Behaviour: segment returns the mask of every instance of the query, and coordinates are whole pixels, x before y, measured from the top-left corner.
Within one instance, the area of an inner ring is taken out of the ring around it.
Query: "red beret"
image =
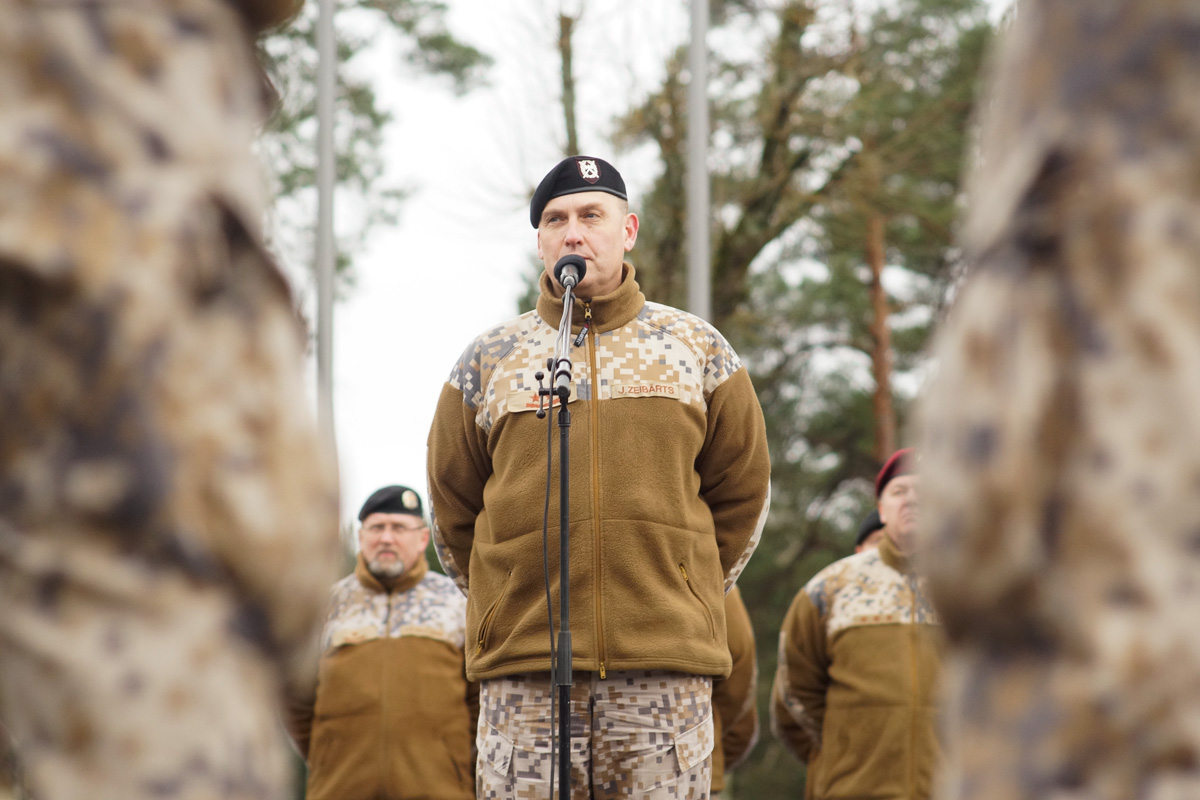
[[[880,497],[885,487],[893,478],[913,472],[913,450],[909,448],[904,448],[892,454],[879,472],[875,482],[875,497]]]

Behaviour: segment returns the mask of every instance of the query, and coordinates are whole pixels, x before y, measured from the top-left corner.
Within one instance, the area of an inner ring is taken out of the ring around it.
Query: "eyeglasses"
[[[412,533],[419,532],[426,529],[427,525],[412,526],[393,524],[395,525],[372,525],[364,528],[364,532],[370,536],[381,536],[385,532],[391,532],[395,534]]]

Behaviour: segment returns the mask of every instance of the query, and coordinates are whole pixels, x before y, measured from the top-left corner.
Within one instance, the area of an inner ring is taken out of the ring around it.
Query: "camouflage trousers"
[[[572,689],[571,748],[571,797],[575,800],[638,798],[642,800],[708,800],[710,793],[713,735],[711,678],[667,671],[609,672],[604,680],[593,672],[576,672]],[[477,798],[481,800],[550,800],[551,771],[557,773],[557,757],[551,754],[551,697],[557,693],[547,672],[509,676],[482,682],[478,734]],[[556,774],[553,798],[561,796]]]
[[[338,564],[336,476],[318,440],[302,386],[303,340],[284,280],[260,245],[261,177],[249,145],[263,119],[264,93],[247,27],[227,0],[0,0],[0,410],[0,716],[16,743],[25,781],[38,799],[288,798],[288,762],[276,715],[282,683],[315,671],[315,633]]]

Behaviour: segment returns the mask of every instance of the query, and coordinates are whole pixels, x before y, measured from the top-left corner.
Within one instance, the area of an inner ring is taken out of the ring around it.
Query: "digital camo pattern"
[[[232,593],[219,586],[199,587],[180,571],[158,568],[121,555],[95,531],[77,530],[78,540],[64,548],[63,537],[29,537],[0,522],[0,648],[0,692],[5,720],[16,740],[26,786],[37,800],[152,798],[226,798],[276,800],[289,798],[287,749],[274,711],[280,683],[277,669],[261,650],[231,627],[249,622]]]
[[[940,796],[957,800],[1030,800],[1045,798],[1181,800],[1200,797],[1200,434],[1200,177],[1200,4],[1165,0],[1022,1],[992,77],[964,244],[972,269],[934,346],[939,369],[921,409],[923,542],[931,591],[945,621],[949,642],[949,767]]]
[[[390,593],[364,586],[356,574],[349,575],[335,585],[331,594],[331,607],[321,637],[321,652],[346,644],[355,644],[376,639],[415,636],[443,641],[462,651],[465,644],[466,599],[449,577],[433,572],[427,572],[420,582],[407,591]]]
[[[572,690],[571,797],[580,800],[635,798],[650,800],[703,800],[709,797],[713,736],[711,678],[664,671],[613,672],[604,680],[592,672],[575,672]],[[551,774],[558,767],[550,746],[551,726],[550,702],[557,692],[546,673],[508,676],[481,684],[481,709],[477,742],[480,755],[477,797],[483,800],[543,800],[548,797]]]
[[[711,325],[695,315],[667,306],[647,301],[638,318],[661,333],[655,337],[660,342],[654,347],[650,348],[643,359],[644,364],[652,363],[655,356],[661,359],[660,364],[688,374],[695,368],[695,361],[676,352],[672,354],[672,339],[682,342],[703,365],[702,384],[704,396],[708,396],[727,379],[741,368],[742,364],[733,349],[719,332]]]
[[[275,713],[280,684],[313,671],[315,635],[337,567],[337,496],[333,469],[318,443],[302,384],[303,341],[286,285],[258,242],[263,193],[249,145],[262,120],[264,94],[248,31],[234,4],[220,0],[90,3],[0,1],[0,409],[0,674],[0,707],[18,745],[28,786],[38,798],[288,798],[289,768]]]
[[[732,589],[756,550],[762,536],[769,513],[771,501],[771,486],[768,481],[764,502],[750,539],[725,580],[724,591],[727,595]]]
[[[828,638],[832,638],[837,632],[853,626],[888,624],[906,624],[939,625],[939,620],[924,588],[924,580],[912,574],[897,571],[885,562],[876,547],[832,563],[810,580],[803,590],[824,619]]]
[[[709,395],[742,366],[736,354],[715,328],[692,314],[654,303],[646,303],[636,319],[617,329],[589,336],[586,342],[572,349],[574,387],[571,400],[669,397],[706,411]],[[557,332],[533,310],[480,336],[463,354],[447,382],[462,393],[468,406],[477,410],[476,424],[488,432],[504,414],[537,409],[539,404],[537,372],[552,374],[546,362],[553,358]],[[598,376],[591,375],[589,348],[593,348]]]
[[[811,752],[815,752],[821,749],[822,739],[822,726],[815,714],[817,710],[810,710],[796,693],[786,687],[790,687],[788,654],[790,645],[786,627],[780,631],[777,655],[777,667],[772,690],[772,701],[769,706],[769,724],[776,737],[786,742],[782,732],[776,700],[781,702],[791,721],[795,723],[808,738]]]
[[[539,361],[522,358],[522,366],[530,369],[530,374],[522,377],[522,387],[529,386],[536,400],[537,383],[532,378],[532,373],[546,370],[546,358],[552,358],[557,332],[544,323],[535,311],[530,311],[479,336],[464,352],[452,370],[446,382],[462,393],[466,405],[483,413],[483,407],[493,404],[484,402],[490,379],[499,364],[508,359],[517,348],[531,339],[536,352],[547,351]],[[482,427],[491,428],[484,418],[479,420]]]

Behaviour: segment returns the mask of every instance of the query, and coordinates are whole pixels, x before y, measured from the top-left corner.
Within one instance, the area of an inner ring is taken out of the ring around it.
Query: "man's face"
[[[887,483],[878,501],[878,508],[880,517],[884,524],[884,531],[901,553],[911,553],[918,522],[918,475],[909,474],[894,478]]]
[[[586,262],[586,275],[574,290],[576,297],[586,300],[611,293],[620,287],[624,254],[634,247],[638,229],[637,216],[628,212],[626,202],[608,192],[588,191],[553,198],[544,207],[538,229],[538,255],[544,263],[547,274],[553,279],[554,266],[564,255],[575,254],[582,256]],[[552,280],[557,295],[561,296],[561,286]]]
[[[380,579],[393,579],[412,569],[428,545],[429,531],[422,518],[411,514],[376,512],[364,519],[359,531],[359,546],[370,572]]]

